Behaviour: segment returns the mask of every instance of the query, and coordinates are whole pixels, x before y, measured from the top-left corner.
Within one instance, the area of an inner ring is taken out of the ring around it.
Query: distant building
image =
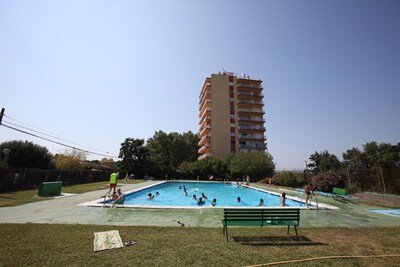
[[[263,95],[262,81],[252,79],[248,76],[243,74],[238,77],[232,73],[228,72],[218,73],[206,78],[199,97],[199,116],[200,120],[199,137],[199,160],[209,157],[218,157],[225,160],[232,153],[237,153],[241,151],[266,151],[266,142],[264,122]]]

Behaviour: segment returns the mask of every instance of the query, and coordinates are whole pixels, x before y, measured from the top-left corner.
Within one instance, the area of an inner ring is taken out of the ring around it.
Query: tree
[[[4,149],[10,149],[7,162],[10,168],[32,168],[47,169],[50,163],[53,156],[46,147],[40,146],[27,141],[8,141],[0,144],[0,157],[5,166],[5,155],[3,152]]]
[[[225,161],[219,158],[208,157],[208,158],[190,163],[189,163],[188,167],[188,171],[193,177],[197,177],[197,175],[201,176],[202,178],[207,177],[211,175],[215,176],[224,177],[228,171],[227,165]]]
[[[148,138],[147,144],[149,155],[149,161],[151,165],[151,170],[152,174],[161,177],[168,175],[171,177],[179,174],[179,167],[184,161],[191,162],[198,159],[197,149],[198,137],[190,132],[181,134],[174,132],[168,134],[162,131],[157,131],[152,138]]]
[[[340,168],[341,164],[339,160],[335,155],[331,154],[326,150],[320,153],[316,152],[309,157],[311,163],[307,165],[307,166],[311,168],[315,174],[317,174],[321,172],[325,172],[331,170],[337,170]]]
[[[57,169],[64,170],[80,170],[85,169],[86,152],[79,150],[73,149],[71,150],[65,150],[64,154],[58,154],[55,156],[55,160]]]
[[[270,174],[275,168],[275,163],[273,162],[273,158],[270,154],[266,154],[262,152],[241,152],[234,155],[229,159],[229,169],[232,175],[238,176],[249,175],[252,180],[258,180]]]
[[[120,163],[120,167],[129,173],[133,173],[136,174],[136,177],[140,177],[144,176],[147,164],[147,149],[144,145],[144,140],[140,139],[126,138],[124,142],[121,145],[119,156],[122,160]]]

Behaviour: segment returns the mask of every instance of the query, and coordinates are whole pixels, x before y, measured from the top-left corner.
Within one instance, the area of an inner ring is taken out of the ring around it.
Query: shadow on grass
[[[274,236],[254,237],[250,237],[232,236],[233,240],[244,245],[257,246],[317,246],[326,245],[328,244],[318,242],[314,242],[308,238],[304,236],[299,236],[298,238],[295,236]]]

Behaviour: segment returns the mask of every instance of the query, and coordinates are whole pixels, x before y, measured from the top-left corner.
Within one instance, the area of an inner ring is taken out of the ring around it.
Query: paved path
[[[220,220],[222,213],[222,209],[199,209],[193,210],[171,209],[104,208],[79,206],[79,204],[100,198],[104,194],[105,190],[101,190],[55,199],[32,203],[15,207],[6,207],[0,208],[0,223],[40,223],[81,224],[151,226],[179,226],[178,221],[182,222],[188,227],[222,227]],[[340,210],[301,210],[301,227],[363,227],[386,226],[400,226],[400,218],[375,213],[367,211],[368,206],[351,203],[336,203],[330,198],[318,197],[318,201],[338,206]],[[156,182],[146,182],[138,184],[126,184],[121,188],[126,191],[150,185]],[[66,194],[69,188],[65,188]]]

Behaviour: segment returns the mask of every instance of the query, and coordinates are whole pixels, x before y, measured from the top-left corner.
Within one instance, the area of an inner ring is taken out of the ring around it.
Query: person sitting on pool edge
[[[122,192],[120,188],[118,188],[117,193],[113,193],[112,200],[112,206],[113,208],[116,204],[120,205],[123,205],[125,200],[125,194],[123,193]]]
[[[198,200],[197,204],[200,205],[204,205],[205,204],[205,200],[204,202],[203,199],[200,197]]]
[[[286,202],[285,204],[286,198],[286,194],[284,193],[283,192],[280,198],[280,205],[282,206],[286,206]]]
[[[216,198],[214,198],[211,204],[211,206],[215,207],[217,205],[217,201]]]

